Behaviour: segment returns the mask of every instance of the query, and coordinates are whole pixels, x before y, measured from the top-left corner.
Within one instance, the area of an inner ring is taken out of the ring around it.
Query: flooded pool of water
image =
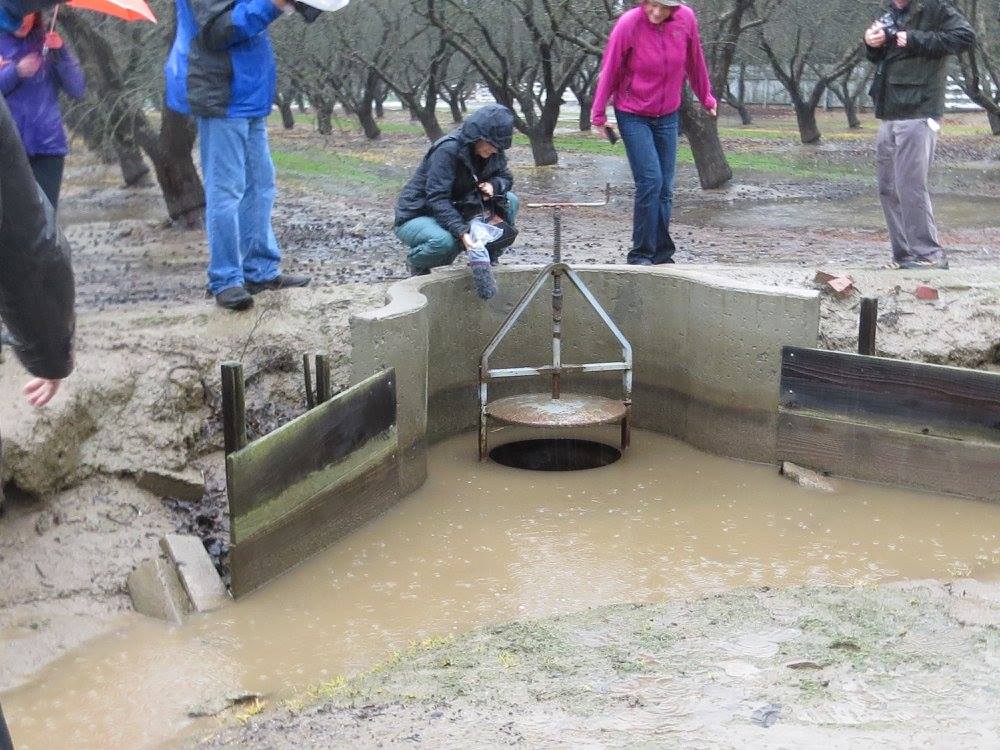
[[[621,461],[600,469],[554,475],[476,463],[475,436],[460,436],[432,448],[427,484],[388,513],[271,585],[223,611],[195,617],[179,628],[136,617],[117,633],[92,642],[47,667],[29,683],[0,696],[19,750],[157,747],[184,732],[206,731],[206,724],[193,725],[187,711],[214,696],[241,691],[258,691],[274,701],[300,692],[309,685],[370,667],[413,640],[465,631],[492,622],[569,612],[609,603],[695,596],[741,586],[816,584],[859,585],[900,578],[995,577],[1000,561],[1000,506],[841,481],[836,495],[806,491],[778,476],[773,467],[747,464],[707,455],[675,440],[637,431],[632,448]]]

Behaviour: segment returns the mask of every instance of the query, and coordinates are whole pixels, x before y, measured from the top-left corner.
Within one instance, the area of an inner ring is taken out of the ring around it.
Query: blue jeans
[[[410,248],[407,258],[413,268],[419,270],[428,270],[432,268],[452,264],[463,248],[459,240],[454,237],[431,216],[421,216],[410,220],[395,228],[394,232],[399,239]],[[507,201],[506,221],[514,227],[519,206],[519,200],[514,193],[508,192],[505,196]]]
[[[206,202],[206,230],[210,253],[208,273],[209,291],[214,295],[226,289],[244,285],[245,281],[260,283],[268,281],[278,276],[281,257],[271,223],[271,215],[276,192],[274,169],[269,150],[265,118],[197,118]]]
[[[669,232],[675,174],[679,123],[679,112],[657,117],[648,117],[616,110],[616,117],[635,183],[632,250],[628,254],[628,263],[640,262],[644,259],[655,264],[671,262],[675,247]]]

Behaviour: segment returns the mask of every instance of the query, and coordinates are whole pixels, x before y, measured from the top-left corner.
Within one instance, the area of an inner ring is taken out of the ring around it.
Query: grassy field
[[[333,132],[327,137],[315,132],[315,114],[295,114],[296,126],[292,131],[283,130],[277,113],[271,117],[272,146],[275,164],[281,178],[342,186],[378,194],[393,193],[399,189],[421,157],[427,145],[421,127],[398,112],[391,112],[379,123],[383,136],[376,143],[365,140],[355,118],[335,117],[332,121]],[[842,111],[818,112],[818,120],[825,144],[840,146],[830,151],[801,146],[793,113],[774,109],[758,113],[752,125],[744,126],[735,117],[722,117],[719,130],[731,167],[738,172],[762,173],[792,179],[850,180],[871,178],[871,162],[852,154],[872,143],[879,123],[868,113],[862,113],[862,128],[849,130]],[[613,146],[596,134],[574,131],[575,117],[562,120],[554,140],[559,153],[625,158],[622,144]],[[974,113],[946,117],[942,141],[981,143],[990,135],[985,115]],[[680,165],[693,165],[693,154],[683,139],[677,152]],[[527,151],[530,143],[525,135],[514,133],[514,150]],[[446,113],[442,113],[442,126],[451,126]]]

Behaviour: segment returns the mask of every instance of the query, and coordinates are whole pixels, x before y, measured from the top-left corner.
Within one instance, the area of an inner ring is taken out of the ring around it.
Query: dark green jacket
[[[902,48],[886,45],[880,48],[867,47],[867,58],[877,66],[870,93],[874,102],[876,118],[886,120],[914,119],[930,117],[939,118],[943,115],[947,78],[947,55],[956,55],[970,48],[975,43],[975,33],[966,19],[948,0],[911,0],[911,9],[900,29],[907,31],[907,46]]]

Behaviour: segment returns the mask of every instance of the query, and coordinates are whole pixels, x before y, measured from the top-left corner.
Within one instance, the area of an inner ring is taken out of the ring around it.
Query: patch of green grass
[[[384,134],[393,135],[423,135],[423,130],[419,123],[406,121],[402,122],[385,119],[377,121],[380,129]],[[330,119],[333,133],[361,133],[361,126],[356,118],[337,116]],[[315,132],[316,124],[316,117],[315,112],[311,110],[306,113],[299,113],[297,109],[293,109],[296,130],[302,129]],[[269,127],[276,129],[282,129],[282,123],[280,113],[274,111],[269,117]],[[446,131],[449,126],[442,121],[442,126]]]
[[[385,192],[397,190],[403,185],[401,180],[381,173],[379,164],[354,155],[318,149],[310,149],[302,151],[282,150],[277,149],[271,152],[278,175],[310,179],[317,179],[373,189],[378,192]]]

